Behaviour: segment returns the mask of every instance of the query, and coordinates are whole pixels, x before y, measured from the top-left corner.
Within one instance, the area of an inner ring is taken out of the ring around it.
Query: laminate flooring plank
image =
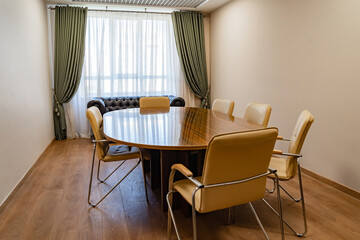
[[[121,187],[126,183],[126,178],[109,196],[101,203],[100,207],[103,211],[103,239],[130,239],[130,235],[126,221],[125,211],[123,205],[124,205],[121,193]],[[134,163],[135,165],[136,160],[127,160],[123,166],[119,169],[107,180],[108,184],[107,189],[103,188],[103,195],[122,178],[130,168]],[[101,176],[107,176],[119,163],[108,163],[103,165],[102,172]]]
[[[106,240],[118,239],[125,240],[140,240],[147,239],[162,240],[166,238],[167,213],[161,211],[160,190],[148,188],[149,201],[147,202],[145,196],[141,164],[96,208],[90,207],[87,202],[87,195],[92,156],[92,144],[89,139],[75,139],[54,142],[39,160],[24,182],[0,214],[0,240],[44,239],[57,240],[87,239]],[[343,193],[304,174],[303,179],[308,225],[308,233],[305,239],[312,240],[360,240],[360,200]],[[238,206],[235,224],[227,225],[227,210],[221,210],[209,213],[197,215],[199,239],[219,240],[238,239],[242,240],[263,239],[263,234],[247,204]],[[260,201],[255,201],[254,206],[271,240],[280,238],[279,219]],[[130,160],[104,184],[98,184],[94,170],[92,200],[97,200],[104,194],[135,164],[137,160]],[[284,217],[298,229],[302,227],[301,204],[294,202],[281,191],[281,197],[284,210]],[[184,216],[180,210],[175,210],[175,215],[181,236],[186,240],[192,238],[192,219]],[[281,183],[284,187],[297,197],[299,195],[297,179]],[[101,176],[106,176],[118,163],[102,164]],[[273,206],[277,206],[276,194],[265,193],[265,198]],[[286,240],[300,239],[295,236],[285,227]],[[171,239],[177,239],[174,230]],[[267,186],[271,189],[272,185],[269,179]]]
[[[69,176],[63,173],[68,173],[71,171],[66,171],[73,162],[68,160],[70,155],[76,145],[72,145],[72,141],[63,141],[56,150],[56,160],[54,161],[49,160],[48,168],[42,164],[38,171],[44,172],[43,178],[46,180],[38,185],[40,189],[39,198],[35,204],[36,207],[29,225],[29,230],[26,234],[26,239],[48,239],[53,233],[52,229],[57,220],[62,214],[68,212],[62,209],[63,200],[63,196],[68,193],[64,188],[64,180]],[[67,165],[63,164],[67,162]],[[67,207],[71,205],[66,205]]]
[[[56,173],[56,177],[58,178],[58,183],[63,186],[63,193],[59,201],[59,206],[56,210],[56,219],[52,229],[50,239],[64,239],[75,238],[80,218],[86,210],[83,202],[86,195],[86,188],[84,184],[86,181],[87,176],[81,167],[82,162],[88,161],[88,156],[87,151],[80,151],[84,149],[81,142],[77,141],[72,144],[72,148],[79,154],[73,155],[71,152],[65,155],[66,160],[60,166],[61,170]],[[78,210],[80,214],[73,214],[77,212]],[[84,211],[79,211],[80,208]]]
[[[39,209],[39,204],[46,195],[44,193],[44,186],[49,178],[49,176],[45,171],[41,171],[41,169],[46,167],[48,160],[40,159],[41,163],[37,165],[37,166],[31,174],[26,183],[21,188],[7,208],[5,209],[0,218],[0,239],[23,239],[27,238],[28,233],[33,223],[34,217]],[[57,155],[61,155],[65,149],[64,144],[58,144],[54,145],[46,157],[49,159],[53,159]],[[48,168],[50,169],[52,165],[49,163]]]
[[[83,240],[103,240],[103,214],[104,210],[100,206],[95,208],[91,207],[87,202],[88,190],[88,183],[89,185],[91,167],[93,150],[93,145],[89,139],[80,139],[77,141],[81,141],[81,145],[79,146],[80,152],[76,151],[74,155],[80,154],[81,158],[77,158],[73,159],[78,163],[77,168],[82,177],[83,182],[79,182],[80,186],[76,190],[81,192],[79,200],[78,198],[79,208],[73,213],[79,215],[78,223],[75,227],[76,231],[76,239]],[[91,197],[93,202],[99,199],[104,191],[102,187],[98,182],[96,178],[96,171],[94,171],[92,189],[92,193]],[[97,168],[97,157],[96,159],[95,166]]]
[[[135,169],[133,173],[128,176],[128,178],[124,180],[124,184],[121,187],[121,192],[123,201],[123,205],[126,217],[126,221],[128,226],[129,232],[131,232],[130,239],[166,239],[165,227],[166,219],[166,215],[160,209],[159,203],[155,204],[154,198],[152,193],[153,192],[149,191],[149,202],[146,201],[143,179],[142,178],[142,172],[141,165]]]

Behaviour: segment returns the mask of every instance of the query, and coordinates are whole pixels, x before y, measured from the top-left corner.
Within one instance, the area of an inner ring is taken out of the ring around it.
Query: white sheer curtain
[[[120,13],[96,12],[88,12],[87,30],[86,34],[84,68],[78,92],[69,104],[65,104],[65,109],[67,116],[68,137],[90,137],[90,128],[85,114],[87,102],[93,97],[130,96],[173,95],[184,97],[187,106],[195,106],[195,98],[184,81],[177,53],[170,14]]]

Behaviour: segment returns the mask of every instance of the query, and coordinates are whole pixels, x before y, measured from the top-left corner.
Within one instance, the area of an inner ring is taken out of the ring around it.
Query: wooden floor
[[[83,139],[76,140],[56,141],[47,150],[23,185],[4,210],[0,214],[0,239],[37,239],[162,239],[166,239],[166,229],[167,215],[161,211],[158,195],[150,190],[148,203],[145,199],[141,168],[139,167],[111,194],[96,208],[89,207],[87,203],[87,193],[92,152],[92,145],[89,140]],[[304,175],[303,179],[307,211],[308,225],[309,230],[306,239],[321,239],[325,240],[336,239],[352,240],[360,240],[360,201]],[[238,207],[235,225],[227,225],[227,211],[223,210],[198,216],[199,239],[265,239],[255,219],[251,214],[248,205]],[[278,219],[260,202],[255,202],[254,206],[271,239],[280,239]],[[294,222],[296,227],[301,227],[301,222],[295,218],[300,215],[300,204],[294,203],[283,194],[284,215],[290,222]],[[181,235],[186,239],[191,239],[192,230],[191,225],[191,218],[184,217],[181,211],[175,211]],[[93,198],[97,198],[108,189],[121,176],[120,172],[113,179],[109,179],[109,185],[100,185],[95,182]],[[296,182],[284,184],[291,192],[296,193]],[[265,198],[275,205],[275,196],[267,194]],[[300,239],[293,235],[286,229],[286,239]],[[136,161],[129,161],[124,168],[129,168]],[[108,172],[113,165],[110,164],[102,174]]]

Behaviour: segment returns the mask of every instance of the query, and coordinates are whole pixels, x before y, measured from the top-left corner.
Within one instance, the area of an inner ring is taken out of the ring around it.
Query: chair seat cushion
[[[191,205],[192,205],[192,197],[193,193],[196,188],[196,185],[188,179],[183,179],[185,180],[180,180],[175,182],[173,188],[180,193],[187,202]],[[198,212],[200,208],[201,190],[198,190],[195,197],[195,208]],[[195,179],[199,181],[200,183],[201,177],[200,175],[199,177],[195,177]]]
[[[104,159],[101,160],[108,162],[111,161],[115,161],[131,159],[138,158],[140,157],[140,153],[139,148],[135,147],[128,146],[124,145],[110,145],[108,150]]]
[[[277,174],[279,179],[282,180],[288,180],[291,178],[291,174],[288,170],[288,169],[290,158],[285,158],[287,159],[276,157],[272,157],[270,161],[270,163],[269,167],[277,170]],[[275,178],[275,176],[273,175],[269,175],[270,178]]]

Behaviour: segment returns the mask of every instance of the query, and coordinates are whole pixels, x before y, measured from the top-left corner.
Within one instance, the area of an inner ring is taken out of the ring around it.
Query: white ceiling
[[[110,9],[122,9],[129,10],[127,9],[141,10],[145,8],[148,11],[170,11],[175,9],[180,10],[189,10],[200,11],[206,13],[210,12],[233,0],[208,0],[204,2],[199,0],[170,0],[164,2],[169,3],[173,2],[173,6],[164,6],[148,5],[149,2],[159,3],[159,5],[163,4],[164,0],[138,0],[134,1],[128,0],[44,0],[49,4],[57,4],[80,5],[85,5],[91,8],[103,8],[106,6]],[[188,4],[191,6],[197,6],[196,2],[203,3],[196,7],[180,7],[184,4]],[[127,4],[131,2],[134,2],[138,4]]]
[[[153,5],[157,6],[166,7],[182,7],[195,8],[201,5],[207,1],[208,0],[73,0],[73,2],[98,2],[107,4],[108,3],[122,4],[129,5],[148,5],[153,6]]]

